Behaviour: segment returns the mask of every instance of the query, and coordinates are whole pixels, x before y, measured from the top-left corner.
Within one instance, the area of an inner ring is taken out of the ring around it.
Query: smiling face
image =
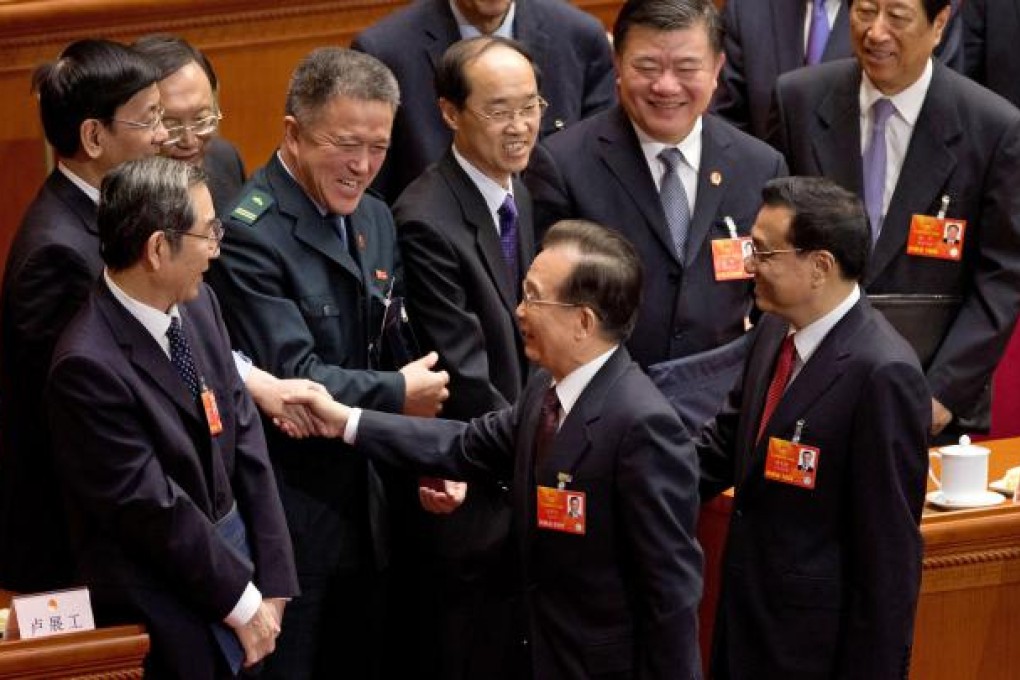
[[[196,62],[192,61],[159,82],[158,86],[164,111],[164,123],[167,128],[183,125],[192,125],[217,113],[217,109],[212,87],[206,74]],[[195,165],[200,165],[203,161],[208,141],[212,135],[196,135],[189,129],[176,144],[164,146],[163,151],[164,155]]]
[[[854,0],[850,12],[851,39],[855,55],[869,78],[884,95],[894,95],[908,87],[919,79],[934,50],[939,43],[951,10],[948,5],[930,22],[920,0]]]
[[[92,126],[96,136],[95,143],[87,147],[105,172],[126,161],[157,154],[162,143],[168,137],[165,128],[162,124],[154,127],[142,127],[123,122],[147,123],[159,116],[160,106],[160,95],[158,85],[154,84],[139,91],[116,110],[112,119],[108,124]]]
[[[470,93],[461,110],[448,100],[439,100],[444,118],[454,132],[454,144],[458,152],[486,175],[507,189],[511,174],[523,171],[527,165],[539,131],[541,110],[537,83],[533,69],[525,57],[511,48],[497,45],[486,49],[463,69]],[[517,111],[509,121],[494,120],[485,117],[499,111]],[[520,112],[525,107],[530,107],[530,113]]]
[[[801,318],[813,299],[813,265],[811,253],[792,252],[794,247],[788,238],[793,215],[790,208],[766,205],[761,208],[751,232],[751,236],[756,250],[767,254],[760,259],[750,258],[745,261],[745,269],[754,276],[754,293],[757,306],[762,312],[769,312],[795,323]]]
[[[687,29],[664,31],[641,25],[633,26],[627,34],[625,43],[615,57],[620,101],[632,121],[643,131],[658,142],[670,144],[680,143],[691,131],[697,119],[709,106],[724,59],[722,55],[712,51],[706,26],[701,22]]]
[[[303,123],[290,115],[285,118],[285,137],[282,149],[285,162],[307,194],[318,204],[332,213],[348,215],[354,212],[366,190],[380,169],[389,147],[394,110],[387,102],[359,100],[339,95],[308,116]]]
[[[575,252],[565,247],[553,247],[542,250],[533,261],[523,284],[524,300],[517,306],[517,316],[525,346],[525,353],[528,359],[549,371],[559,381],[575,368],[576,343],[574,339],[578,331],[581,311],[580,307],[542,303],[559,302],[559,294],[576,265],[577,257]]]

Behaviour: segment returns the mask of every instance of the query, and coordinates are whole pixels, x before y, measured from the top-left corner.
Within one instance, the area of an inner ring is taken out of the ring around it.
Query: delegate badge
[[[754,276],[745,269],[745,262],[752,254],[751,237],[745,237],[713,239],[711,243],[713,262],[716,281],[743,280],[750,279]]]
[[[586,534],[586,492],[539,486],[537,486],[537,520],[538,528],[572,534],[581,535]]]
[[[219,434],[223,431],[223,427],[214,392],[207,387],[204,387],[201,393],[201,400],[211,436],[215,436]]]
[[[956,261],[961,261],[967,221],[963,219],[932,216],[916,214],[912,216],[906,251],[908,255]]]
[[[814,489],[820,457],[820,449],[797,442],[770,437],[765,466],[765,479],[808,489]]]

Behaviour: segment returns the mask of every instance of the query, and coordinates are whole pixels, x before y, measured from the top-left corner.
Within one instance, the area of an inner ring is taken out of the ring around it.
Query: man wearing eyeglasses
[[[408,184],[446,153],[453,137],[436,104],[437,94],[434,84],[437,66],[445,50],[460,40],[484,35],[518,40],[532,55],[541,74],[540,90],[549,105],[548,115],[543,118],[540,129],[542,135],[552,134],[614,104],[615,98],[611,50],[602,25],[592,16],[563,0],[418,0],[389,15],[357,36],[351,47],[376,56],[393,71],[401,87],[402,101],[394,122],[393,151],[373,184],[391,204]]]
[[[310,394],[304,398],[323,421],[322,433],[354,445],[355,451],[335,444],[333,454],[343,458],[365,453],[369,458],[425,474],[452,475],[475,483],[512,476],[512,558],[508,558],[508,585],[518,597],[518,614],[506,637],[511,652],[501,673],[483,678],[586,680],[597,678],[632,678],[644,680],[701,679],[697,634],[697,608],[701,593],[702,555],[694,536],[697,505],[696,463],[691,442],[675,412],[622,346],[634,326],[643,273],[635,249],[615,231],[580,220],[559,222],[550,229],[526,276],[517,312],[528,357],[539,366],[515,403],[467,422],[413,419],[345,406]],[[571,498],[579,498],[580,517],[570,518]]]
[[[905,299],[919,312],[903,327],[906,337],[921,337],[916,343],[933,393],[933,435],[954,442],[962,432],[987,431],[991,424],[991,379],[1008,343],[1020,309],[1020,195],[1013,187],[1020,172],[1020,112],[1006,101],[934,60],[931,54],[946,31],[952,9],[950,0],[854,0],[850,5],[850,29],[855,58],[786,73],[777,80],[771,142],[783,153],[795,174],[826,176],[862,196],[868,211],[874,249],[863,282],[867,294]],[[941,233],[951,221],[961,225],[961,243],[950,248],[941,243]],[[937,248],[924,248],[927,227]]]
[[[158,66],[161,75],[158,84],[167,135],[161,150],[162,154],[188,163],[202,166],[206,172],[217,215],[223,217],[236,199],[245,180],[244,166],[236,148],[217,134],[223,115],[220,111],[218,97],[218,80],[210,62],[202,52],[181,38],[167,35],[152,35],[141,38],[133,44],[133,48]]]
[[[29,593],[72,586],[74,563],[69,550],[65,514],[53,467],[51,438],[43,394],[53,347],[61,331],[82,303],[102,269],[96,219],[100,181],[111,168],[126,160],[155,154],[167,136],[162,124],[156,69],[129,48],[106,40],[81,40],[66,47],[57,61],[38,68],[33,79],[44,130],[58,163],[25,214],[7,257],[1,304],[2,328],[0,375],[3,396],[0,471],[0,587]]]
[[[708,424],[697,441],[702,501],[735,486],[714,635],[710,676],[722,680],[773,678],[900,680],[907,678],[921,573],[920,519],[926,484],[928,431],[931,421],[930,394],[914,351],[862,294],[860,282],[871,250],[867,219],[858,197],[824,178],[791,177],[770,181],[763,190],[763,204],[751,233],[755,250],[744,266],[753,274],[756,304],[764,313],[753,334],[746,367],[716,419]]]
[[[445,123],[453,130],[453,144],[444,156],[407,187],[394,206],[412,323],[423,349],[435,350],[450,376],[450,399],[444,404],[443,417],[465,421],[514,402],[528,377],[529,365],[514,315],[523,276],[531,262],[535,247],[530,194],[516,176],[526,166],[537,137],[545,104],[540,95],[532,60],[520,44],[503,38],[481,37],[454,43],[436,66],[436,88]],[[509,509],[505,488],[509,480],[481,482],[467,489],[464,504],[450,515],[434,516],[410,507],[409,539],[416,548],[409,558],[417,597],[416,622],[409,636],[419,646],[420,654],[412,658],[419,677],[448,678],[497,677],[501,665],[491,648],[507,625],[509,615],[504,590]],[[429,511],[450,511],[432,504],[432,491],[426,487],[419,492]]]
[[[392,216],[383,202],[365,193],[386,155],[399,92],[393,73],[372,56],[340,48],[321,48],[304,58],[293,73],[287,95],[281,146],[249,181],[228,214],[222,255],[211,267],[209,280],[220,297],[231,338],[259,365],[277,376],[318,381],[336,398],[388,411],[434,417],[447,396],[445,372],[432,370],[437,358],[433,353],[399,368],[372,361],[390,292],[401,295],[404,285]],[[294,679],[335,677],[339,667],[351,677],[374,679],[390,644],[381,631],[389,548],[386,497],[377,469],[365,462],[336,456],[330,443],[315,439],[296,443],[272,429],[266,434],[293,540],[302,595],[288,606],[277,652],[268,662],[263,677]]]
[[[80,579],[88,587],[99,625],[143,622],[153,644],[144,664],[146,677],[203,680],[232,677],[273,651],[286,600],[299,594],[291,543],[257,413],[237,372],[215,298],[202,281],[210,260],[217,256],[222,231],[200,168],[167,158],[152,157],[125,162],[105,177],[97,220],[105,270],[55,347],[47,392],[47,407],[53,427],[55,461],[75,511],[72,529]]]
[[[647,271],[637,327],[627,346],[642,367],[701,354],[742,337],[751,305],[750,284],[740,271],[721,271],[713,255],[714,243],[746,235],[757,211],[760,187],[768,180],[787,172],[781,156],[768,146],[706,112],[723,63],[719,14],[711,0],[630,0],[622,6],[614,26],[614,45],[620,104],[541,142],[526,178],[535,200],[538,231],[559,219],[575,217],[589,219],[618,230],[637,247]],[[726,390],[720,387],[719,403]]]

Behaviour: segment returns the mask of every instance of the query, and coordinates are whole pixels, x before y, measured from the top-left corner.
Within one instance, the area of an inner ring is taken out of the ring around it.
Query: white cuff
[[[255,614],[262,602],[262,596],[259,590],[255,587],[253,583],[249,582],[236,605],[224,620],[225,623],[232,628],[238,628],[247,624]]]
[[[243,383],[247,381],[248,376],[252,369],[253,365],[253,361],[243,353],[235,349],[232,354],[236,370],[240,377]]]
[[[353,407],[350,410],[343,434],[343,441],[349,445],[354,445],[356,442],[359,423],[362,412],[362,408]]]

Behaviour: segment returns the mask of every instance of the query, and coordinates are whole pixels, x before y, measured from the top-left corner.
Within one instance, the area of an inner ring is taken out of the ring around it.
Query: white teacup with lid
[[[929,454],[930,458],[939,459],[941,463],[940,474],[937,478],[929,466],[929,476],[940,490],[943,498],[948,503],[967,503],[973,501],[978,501],[987,495],[989,454],[990,450],[984,447],[971,444],[969,436],[962,435],[958,444],[944,446]]]

